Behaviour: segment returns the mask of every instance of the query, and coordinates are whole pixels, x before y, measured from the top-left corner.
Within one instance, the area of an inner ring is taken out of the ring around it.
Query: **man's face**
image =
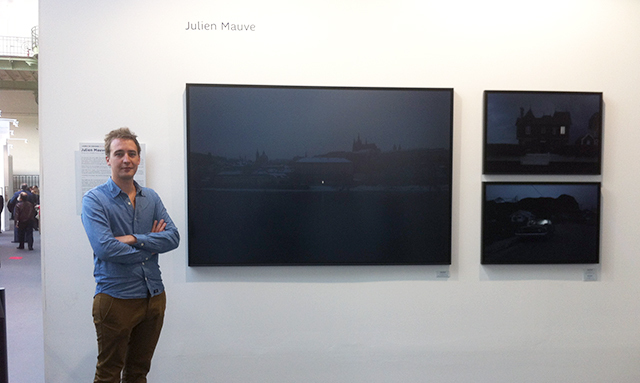
[[[137,171],[138,166],[140,163],[140,159],[136,144],[133,140],[123,139],[115,139],[111,142],[110,149],[110,155],[106,157],[107,163],[111,168],[112,178],[115,182],[122,181],[127,182],[132,180]]]

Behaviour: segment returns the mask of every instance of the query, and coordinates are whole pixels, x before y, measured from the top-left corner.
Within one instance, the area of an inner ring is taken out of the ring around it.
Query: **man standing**
[[[34,250],[33,246],[34,242],[33,235],[33,229],[35,217],[35,207],[29,200],[29,196],[25,191],[19,194],[14,210],[15,229],[18,231],[18,239],[19,245],[16,249],[24,249],[24,243],[27,242],[29,250]]]
[[[157,193],[151,189],[142,187],[133,179],[140,162],[140,146],[135,135],[126,127],[109,132],[105,138],[105,151],[107,164],[111,167],[111,178],[105,183],[87,192],[83,198],[82,221],[94,253],[94,274],[97,285],[93,305],[93,316],[97,334],[98,354],[94,383],[117,383],[144,383],[151,364],[151,360],[162,328],[166,301],[157,255],[174,249],[179,245],[179,234]]]
[[[23,192],[27,193],[29,199],[33,204],[32,196],[33,196],[27,184],[23,183],[20,190],[16,191],[12,197],[8,202],[7,207],[11,215],[10,219],[14,220],[14,210],[17,203],[19,195]],[[17,226],[14,230],[14,238],[13,243],[19,243],[18,235],[18,231]]]

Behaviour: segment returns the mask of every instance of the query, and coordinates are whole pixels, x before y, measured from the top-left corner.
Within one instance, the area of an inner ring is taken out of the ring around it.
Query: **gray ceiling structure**
[[[0,90],[33,90],[37,95],[38,85],[38,34],[37,27],[33,27],[31,37],[22,37],[0,36]]]

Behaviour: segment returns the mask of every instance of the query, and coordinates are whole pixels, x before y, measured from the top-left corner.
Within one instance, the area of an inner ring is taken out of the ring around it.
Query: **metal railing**
[[[19,57],[35,57],[38,53],[38,46],[39,42],[38,33],[38,26],[32,28],[31,33],[31,37],[0,36],[0,56]]]
[[[34,26],[31,30],[31,45],[32,51],[36,56],[38,53],[39,41],[39,37],[38,26]]]
[[[23,37],[0,36],[0,56],[23,57],[32,57],[34,53],[31,47],[31,38]]]

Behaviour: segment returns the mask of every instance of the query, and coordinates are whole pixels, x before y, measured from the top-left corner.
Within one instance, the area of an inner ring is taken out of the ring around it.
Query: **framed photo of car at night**
[[[188,257],[190,266],[342,265],[446,265],[451,264],[453,88],[395,88],[186,84],[186,116],[188,199]]]
[[[484,174],[534,175],[597,175],[601,174],[601,160],[603,129],[603,93],[592,92],[505,91],[484,91],[484,153],[483,170]]]
[[[599,264],[600,234],[600,214],[601,184],[597,182],[567,183],[523,183],[483,182],[482,230],[482,249],[481,264],[492,264]]]

